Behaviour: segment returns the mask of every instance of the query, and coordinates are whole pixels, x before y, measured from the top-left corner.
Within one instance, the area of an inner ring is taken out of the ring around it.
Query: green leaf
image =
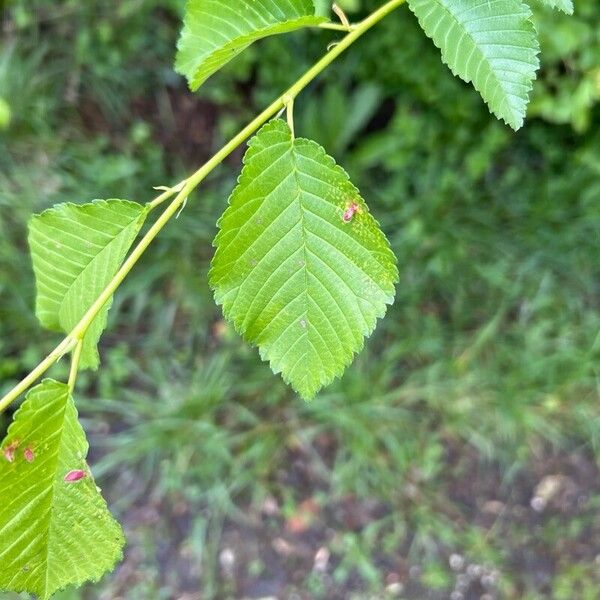
[[[251,141],[240,180],[230,199],[230,205],[219,222],[220,230],[215,241],[217,249],[210,275],[217,303],[222,304],[225,315],[247,341],[259,346],[262,358],[269,361],[274,372],[281,372],[285,381],[305,398],[312,398],[320,388],[340,376],[364,343],[364,337],[372,333],[377,319],[384,316],[387,305],[393,302],[398,274],[395,258],[387,240],[348,176],[320,146],[310,140],[293,138],[287,125],[280,119],[265,125]]]
[[[149,209],[137,203],[121,200],[94,201],[84,205],[62,204],[33,217],[29,225],[29,240],[37,286],[36,314],[42,325],[51,330],[69,333],[95,301],[118,270],[147,216]],[[108,311],[112,302],[112,298],[92,323],[84,339],[81,361],[81,368],[97,368],[99,362],[97,343],[106,325]]]
[[[543,4],[552,8],[556,8],[562,11],[567,14],[572,15],[574,12],[574,6],[572,0],[541,0]]]
[[[112,517],[90,473],[86,460],[88,446],[84,432],[78,421],[77,414],[68,386],[51,380],[46,380],[30,392],[11,425],[0,456],[0,487],[2,498],[0,505],[0,589],[34,594],[43,600],[68,585],[80,585],[87,581],[96,581],[121,559],[124,540],[120,526]],[[67,483],[64,477],[80,471],[86,475],[78,481]]]
[[[408,0],[411,9],[417,17],[422,28],[441,50],[443,60],[453,72],[467,82],[471,82],[486,102],[493,113],[516,130],[523,124],[532,84],[539,64],[538,58],[539,46],[529,7],[519,0]]]
[[[332,6],[333,0],[314,0],[315,10],[315,14],[321,16],[329,18],[331,14],[332,10]]]
[[[305,27],[317,25],[327,19],[315,15],[315,7],[312,0],[239,0],[188,0],[184,26],[179,42],[175,68],[181,74],[187,77],[191,90],[197,90],[207,78],[216,72],[255,41],[271,35],[284,33]]]
[[[363,0],[337,0],[336,4],[344,11],[347,13],[353,13],[357,12],[363,8]],[[332,7],[335,0],[314,0],[315,6],[315,11],[317,15],[330,16],[332,12]]]

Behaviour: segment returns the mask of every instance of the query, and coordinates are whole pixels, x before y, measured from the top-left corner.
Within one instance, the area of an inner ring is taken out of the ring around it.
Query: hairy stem
[[[62,356],[76,347],[97,315],[121,284],[156,237],[182,206],[192,191],[239,146],[243,143],[265,123],[283,109],[290,105],[300,92],[365,33],[395,9],[404,4],[407,0],[389,0],[361,22],[351,26],[342,25],[351,29],[343,39],[316,63],[285,92],[245,127],[200,168],[186,180],[167,190],[147,205],[153,209],[177,194],[168,206],[139,242],[98,298],[63,342],[24,379],[0,400],[0,414],[4,410],[36,381]]]

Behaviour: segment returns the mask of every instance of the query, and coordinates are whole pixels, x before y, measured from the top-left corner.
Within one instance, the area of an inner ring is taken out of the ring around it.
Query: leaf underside
[[[386,305],[393,302],[398,274],[395,258],[387,240],[348,176],[320,146],[306,139],[293,139],[289,128],[282,120],[275,120],[262,128],[250,142],[239,183],[219,224],[220,230],[215,241],[216,251],[210,274],[210,282],[226,316],[246,340],[258,346],[263,360],[268,360],[274,372],[281,372],[285,381],[306,399],[312,398],[320,388],[342,374],[386,310]],[[351,206],[353,214],[348,222],[343,219]]]
[[[37,286],[36,315],[43,326],[51,330],[69,333],[95,301],[120,267],[147,215],[147,208],[137,203],[121,200],[100,200],[85,205],[61,204],[33,217],[29,225],[29,240]],[[81,368],[97,368],[99,361],[97,343],[106,325],[111,299],[94,320],[84,338]]]
[[[574,13],[574,9],[573,0],[541,0],[542,3],[552,8],[555,8],[560,10],[567,14],[571,15]]]
[[[409,6],[417,17],[422,28],[441,51],[443,60],[453,72],[467,82],[471,82],[486,102],[493,113],[515,129],[522,126],[535,74],[539,64],[538,58],[539,46],[529,7],[520,0],[408,0]]]
[[[184,26],[179,42],[175,68],[181,74],[187,77],[190,89],[197,90],[205,80],[257,40],[273,35],[289,32],[305,27],[317,25],[327,19],[315,15],[315,8],[312,0],[235,0],[188,0]]]
[[[2,498],[0,505],[0,589],[34,594],[43,600],[68,585],[80,585],[87,581],[96,581],[121,559],[124,540],[120,526],[112,517],[89,471],[86,461],[88,446],[68,386],[51,380],[46,380],[30,392],[11,425],[0,456],[0,487]],[[65,475],[75,470],[85,471],[86,476],[78,482],[66,483]]]
[[[333,4],[332,0],[314,0],[315,10],[315,14],[330,18],[332,10],[332,4]]]

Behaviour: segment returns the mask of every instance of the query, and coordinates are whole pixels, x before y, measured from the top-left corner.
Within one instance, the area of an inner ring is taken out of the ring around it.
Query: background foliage
[[[129,542],[123,567],[96,587],[63,598],[249,598],[360,598],[402,593],[404,598],[510,598],[594,599],[597,593],[600,523],[598,373],[600,353],[600,8],[594,0],[578,0],[574,18],[537,9],[543,64],[526,127],[516,135],[491,117],[475,92],[449,74],[407,10],[386,20],[297,100],[297,134],[316,139],[347,169],[390,238],[400,263],[397,302],[346,376],[309,405],[298,400],[220,318],[206,281],[216,221],[235,182],[241,151],[191,198],[178,221],[169,227],[118,294],[101,350],[104,367],[97,376],[85,375],[78,395],[96,477],[125,526]],[[192,97],[171,67],[183,4],[180,0],[89,0],[14,0],[3,12],[0,64],[0,392],[7,389],[51,348],[53,339],[38,328],[33,311],[33,276],[25,242],[26,219],[56,202],[84,202],[96,197],[123,197],[142,202],[152,197],[152,186],[178,181],[305,69],[335,35],[312,31],[260,42]],[[377,5],[377,1],[345,3],[358,12]]]

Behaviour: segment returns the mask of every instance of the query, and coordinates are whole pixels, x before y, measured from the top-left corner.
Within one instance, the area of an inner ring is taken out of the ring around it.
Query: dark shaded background
[[[181,217],[167,228],[119,292],[102,345],[102,370],[82,377],[76,398],[92,445],[91,460],[99,482],[125,527],[129,543],[123,565],[99,584],[61,598],[194,600],[208,598],[349,599],[384,598],[473,600],[517,599],[596,600],[600,595],[600,397],[600,5],[594,0],[576,0],[576,17],[536,9],[544,60],[526,128],[515,134],[491,117],[476,93],[450,75],[406,8],[391,16],[339,61],[297,101],[297,133],[318,140],[347,168],[388,235],[399,258],[401,278],[396,304],[344,378],[307,405],[293,395],[221,319],[206,282],[216,223],[239,171],[242,148],[193,195]],[[25,234],[28,216],[57,202],[119,197],[143,202],[153,198],[152,186],[173,183],[195,168],[321,55],[335,34],[308,31],[257,44],[192,96],[171,68],[183,5],[181,0],[15,0],[3,11],[0,53],[0,393],[9,388],[57,343],[53,335],[40,330],[33,315],[34,287]],[[378,2],[346,2],[365,12]]]

